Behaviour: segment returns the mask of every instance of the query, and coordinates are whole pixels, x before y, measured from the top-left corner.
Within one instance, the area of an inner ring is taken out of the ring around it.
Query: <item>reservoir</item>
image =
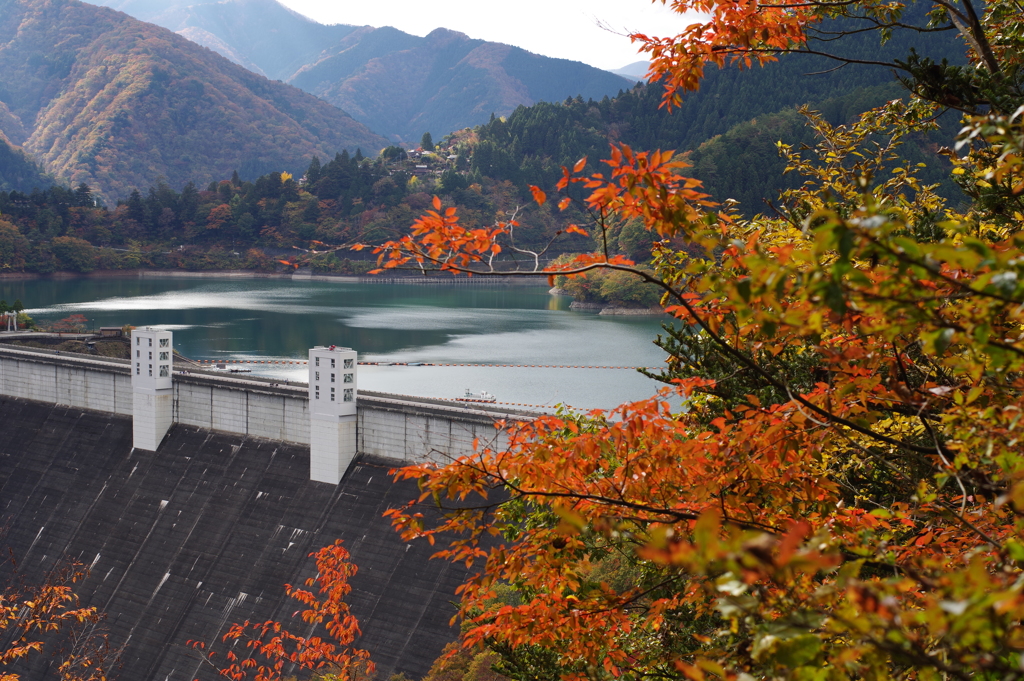
[[[543,406],[567,405],[580,409],[611,408],[623,402],[651,397],[661,385],[631,369],[542,368],[538,365],[624,367],[661,367],[666,354],[652,343],[669,317],[621,317],[569,310],[570,299],[548,294],[546,284],[535,287],[476,284],[409,284],[269,279],[152,277],[52,279],[0,282],[0,297],[11,303],[19,298],[37,323],[46,324],[77,313],[86,316],[92,329],[102,326],[157,326],[174,331],[175,349],[192,359],[305,359],[310,346],[335,344],[355,348],[362,362],[415,362],[466,366],[360,366],[359,387],[367,390],[444,398],[460,397],[466,389],[493,393],[499,402]],[[305,382],[306,367],[298,365],[252,367],[262,375]]]

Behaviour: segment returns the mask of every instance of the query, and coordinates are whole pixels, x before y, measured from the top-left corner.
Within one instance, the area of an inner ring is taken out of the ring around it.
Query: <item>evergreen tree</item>
[[[314,155],[305,174],[307,186],[312,186],[321,178],[321,164],[319,158],[315,155]]]
[[[82,207],[92,206],[93,204],[91,189],[86,183],[81,182],[75,190],[75,205]]]
[[[180,219],[184,222],[195,222],[199,203],[199,194],[194,182],[189,182],[183,189],[179,199],[179,203],[180,209],[179,213]]]
[[[128,208],[128,217],[141,224],[145,224],[146,220],[146,206],[138,189],[133,189],[126,204]]]

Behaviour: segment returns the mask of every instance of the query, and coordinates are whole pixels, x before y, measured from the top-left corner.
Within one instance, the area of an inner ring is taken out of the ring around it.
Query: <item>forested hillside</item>
[[[338,109],[295,88],[258,76],[164,29],[137,21],[121,13],[71,0],[0,0],[0,131],[36,157],[46,171],[71,184],[87,183],[108,202],[127,195],[132,186],[147,186],[161,179],[179,187],[192,180],[202,184],[229,175],[235,169],[248,178],[273,170],[302,169],[313,154],[332,155],[343,148],[374,153],[387,142]]]
[[[145,183],[112,208],[93,207],[89,186],[45,192],[0,194],[0,210],[9,222],[0,244],[0,269],[44,272],[62,269],[157,267],[290,269],[284,261],[310,263],[316,271],[349,273],[367,270],[368,251],[357,253],[332,248],[357,243],[377,243],[401,235],[436,195],[458,208],[466,226],[487,226],[517,211],[520,224],[514,237],[519,248],[540,250],[571,222],[581,218],[574,205],[564,212],[531,202],[530,183],[552,191],[563,170],[585,155],[596,172],[611,140],[640,148],[674,149],[687,155],[694,173],[717,200],[736,199],[742,212],[750,215],[800,180],[786,173],[776,144],[780,141],[798,147],[817,143],[798,107],[807,104],[831,124],[848,123],[858,112],[901,95],[889,71],[860,65],[811,76],[807,71],[829,65],[818,58],[787,58],[763,70],[713,70],[705,86],[670,116],[661,106],[661,86],[639,84],[616,97],[586,100],[581,97],[517,108],[510,116],[446,136],[436,147],[410,155],[404,147],[388,146],[376,160],[357,154],[315,154],[302,160],[292,178],[281,165],[253,182],[228,170],[210,180],[200,176],[180,182]],[[942,128],[927,136],[911,136],[901,152],[909,161],[926,165],[920,174],[925,181],[943,182],[946,195],[957,196],[937,148],[951,144],[959,118],[946,114]],[[643,251],[642,232],[623,224],[612,231],[611,248],[629,256]],[[595,247],[582,236],[562,237],[544,257]],[[917,49],[944,57],[938,43],[931,39],[914,42]],[[909,53],[908,41],[892,40],[886,48],[890,56]],[[846,56],[868,55],[868,45],[854,41]],[[437,35],[460,46],[465,37]],[[370,35],[384,36],[386,30],[364,29]],[[365,35],[353,45],[368,45]]]
[[[470,169],[481,174],[509,180],[522,187],[527,181],[548,189],[560,178],[562,166],[569,166],[585,155],[593,163],[607,155],[609,141],[625,143],[637,149],[670,149],[691,153],[690,161],[698,165],[694,173],[714,196],[739,199],[744,212],[761,210],[763,200],[790,186],[791,178],[783,176],[785,166],[774,143],[781,141],[798,145],[813,143],[813,135],[796,109],[807,104],[834,125],[850,122],[859,112],[905,94],[889,69],[868,65],[838,63],[822,56],[790,55],[760,70],[710,69],[700,91],[687,97],[673,113],[661,107],[662,87],[640,85],[618,96],[597,101],[571,100],[519,108],[506,118],[495,118],[472,133],[458,135],[460,155],[469,161]],[[948,42],[938,34],[900,35],[880,49],[870,36],[853,36],[843,46],[842,57],[868,60],[907,57],[912,48],[939,61],[961,62],[963,56],[951,51]],[[945,194],[956,192],[948,178],[948,164],[933,152],[941,145],[951,145],[959,120],[955,111],[940,118],[944,129],[932,136],[915,138],[905,149],[911,157],[934,166],[923,176],[926,181],[945,182]],[[845,26],[836,22],[826,30],[839,31]]]
[[[310,264],[318,272],[355,273],[368,271],[371,253],[330,248],[363,242],[376,243],[400,236],[418,215],[430,207],[432,194],[440,193],[463,210],[463,224],[484,226],[524,204],[519,191],[511,182],[486,178],[472,185],[440,155],[428,154],[408,159],[399,147],[391,147],[375,160],[344,152],[324,163],[315,157],[301,179],[277,171],[247,183],[236,176],[198,188],[190,182],[179,193],[163,182],[143,192],[135,191],[114,207],[95,206],[89,187],[81,184],[74,190],[59,186],[30,193],[0,192],[0,272],[91,271],[95,269],[176,268],[196,270],[225,269],[291,270],[288,260]],[[519,244],[536,247],[555,235],[568,216],[543,207],[525,211]],[[562,245],[563,249],[591,248],[590,240],[578,236]]]
[[[10,144],[0,136],[0,191],[14,191],[29,192],[36,188],[48,187],[53,184],[53,179],[45,175],[40,169],[25,153]]]

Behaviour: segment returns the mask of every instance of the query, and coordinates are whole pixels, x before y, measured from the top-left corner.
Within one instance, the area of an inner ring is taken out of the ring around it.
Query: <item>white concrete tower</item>
[[[355,455],[357,446],[356,419],[357,384],[356,380],[357,352],[348,348],[317,346],[309,351],[309,409],[311,420],[310,451],[310,480],[338,484]]]
[[[172,332],[145,327],[133,330],[131,338],[131,361],[133,396],[133,447],[155,452],[173,421],[173,392],[172,388],[173,352]]]

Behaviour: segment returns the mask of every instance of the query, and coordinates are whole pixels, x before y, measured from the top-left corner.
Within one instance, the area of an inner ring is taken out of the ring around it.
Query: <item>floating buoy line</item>
[[[549,405],[540,405],[521,403],[504,402],[500,401],[492,402],[488,401],[472,400],[464,398],[451,398],[429,397],[430,400],[437,400],[454,403],[460,406],[472,407],[473,406],[511,406],[524,407],[538,409],[554,409]],[[562,404],[561,406],[572,410],[579,411],[579,409],[570,405]]]
[[[410,362],[357,362],[361,366],[391,366],[430,367],[471,367],[494,368],[537,368],[578,369],[653,370],[658,368],[656,367],[588,365],[530,365],[496,364],[450,363]],[[256,365],[308,365],[308,360],[192,360],[201,365],[249,364]]]
[[[398,366],[463,367],[537,368],[605,369],[631,370],[644,369],[654,369],[655,367],[564,365],[520,365],[498,364],[467,364],[412,362],[358,362],[359,365],[370,366]],[[201,366],[250,365],[284,366],[289,365],[308,365],[308,360],[215,360],[201,359],[191,361]],[[429,400],[450,402],[455,405],[469,407],[482,405],[522,407],[546,410],[552,409],[552,405],[546,405],[469,399],[464,397],[458,398],[428,397]],[[563,404],[561,406],[571,410],[580,411],[571,405]],[[239,369],[231,369],[233,373]]]

